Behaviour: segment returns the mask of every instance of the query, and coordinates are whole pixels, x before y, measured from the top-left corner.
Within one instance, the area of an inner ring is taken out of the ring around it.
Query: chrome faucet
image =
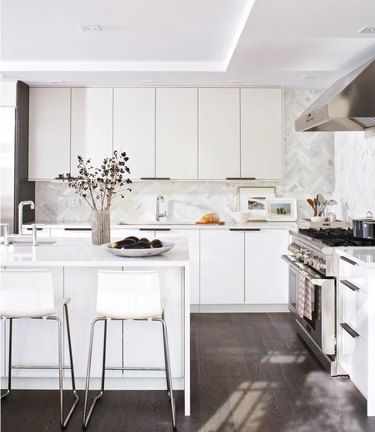
[[[164,197],[160,195],[156,198],[156,221],[159,222],[160,220],[160,218],[165,217],[167,216],[167,212],[165,210],[164,213],[160,213],[160,203],[163,203],[164,201]]]
[[[21,234],[22,234],[23,219],[23,207],[26,205],[30,205],[31,209],[34,209],[35,207],[34,202],[30,200],[28,201],[21,201],[18,206],[18,233]]]

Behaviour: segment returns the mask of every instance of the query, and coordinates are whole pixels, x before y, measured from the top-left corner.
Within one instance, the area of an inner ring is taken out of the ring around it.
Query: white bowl
[[[230,212],[231,217],[238,223],[243,224],[247,222],[249,218],[250,214],[250,212],[248,211],[239,211],[235,212]]]
[[[310,221],[313,222],[322,222],[324,221],[324,217],[322,216],[312,216],[311,218],[310,216]]]
[[[114,255],[122,257],[143,257],[156,256],[167,252],[172,249],[175,245],[175,243],[167,241],[163,241],[163,246],[159,248],[139,249],[123,249],[109,248],[108,246],[112,244],[112,243],[103,244],[102,247],[108,252]]]

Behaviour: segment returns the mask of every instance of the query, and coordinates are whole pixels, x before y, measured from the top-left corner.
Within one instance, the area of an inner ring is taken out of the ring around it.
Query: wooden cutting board
[[[209,225],[224,225],[225,223],[225,221],[211,222],[205,222],[197,221],[196,224]]]

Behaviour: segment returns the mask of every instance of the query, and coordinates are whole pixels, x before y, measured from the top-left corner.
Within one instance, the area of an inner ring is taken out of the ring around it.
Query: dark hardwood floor
[[[183,392],[176,392],[178,411],[178,431],[185,432],[356,432],[375,431],[375,418],[366,417],[366,401],[347,378],[332,378],[322,368],[295,333],[291,314],[193,314],[191,323],[192,389],[192,417],[183,417]],[[137,431],[158,432],[171,431],[169,403],[165,391],[107,391],[98,404],[87,431],[104,432]],[[2,432],[46,432],[59,431],[58,414],[58,394],[53,391],[14,391],[8,399],[2,402]],[[66,430],[72,432],[81,431],[82,399]]]

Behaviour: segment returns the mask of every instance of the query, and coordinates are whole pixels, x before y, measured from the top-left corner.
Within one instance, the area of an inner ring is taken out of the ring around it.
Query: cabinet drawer
[[[347,279],[363,291],[368,292],[367,285],[367,271],[364,267],[345,257],[340,256],[339,261],[339,274],[341,279]]]
[[[367,308],[368,302],[368,294],[360,289],[355,285],[347,280],[340,280],[339,287],[339,297],[338,314],[340,319],[351,326],[363,339],[368,340],[368,312]]]
[[[38,226],[37,231],[37,237],[50,237],[50,229],[48,228],[39,228]],[[32,234],[32,228],[30,227],[23,227],[22,230],[22,234],[24,234],[28,235]]]
[[[338,328],[338,360],[340,365],[348,374],[355,385],[365,397],[367,397],[368,361],[368,344],[361,336],[353,337],[340,325],[344,323],[340,320]]]

